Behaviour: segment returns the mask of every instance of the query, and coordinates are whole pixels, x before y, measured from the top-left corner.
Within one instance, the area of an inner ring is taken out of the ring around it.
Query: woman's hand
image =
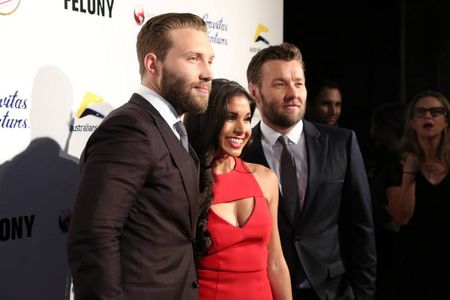
[[[419,163],[418,159],[416,155],[411,153],[408,153],[403,163],[403,173],[409,173],[413,174],[413,175],[417,173],[419,169]]]

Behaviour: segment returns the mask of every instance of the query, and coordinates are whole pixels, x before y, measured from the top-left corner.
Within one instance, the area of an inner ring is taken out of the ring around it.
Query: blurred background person
[[[448,116],[450,108],[449,103],[443,94],[435,91],[426,91],[416,95],[409,104],[406,111],[405,131],[403,141],[404,158],[401,180],[398,184],[398,188],[388,191],[389,203],[389,210],[395,222],[402,225],[401,237],[404,248],[404,257],[399,278],[402,282],[400,286],[400,298],[409,300],[420,299],[435,300],[448,298],[448,285],[450,281],[450,275],[448,271],[450,267],[450,245],[448,241],[450,234],[450,178],[449,174],[450,158],[450,134],[448,130]]]
[[[342,97],[341,90],[337,82],[329,79],[321,79],[315,84],[311,84],[311,95],[307,98],[312,100],[308,102],[306,116],[305,118],[310,121],[327,124],[332,126],[336,126],[341,115],[342,103]]]
[[[375,235],[377,254],[377,269],[376,292],[376,299],[381,300],[392,300],[397,299],[396,292],[398,288],[398,273],[401,256],[399,241],[399,234],[400,226],[393,221],[388,211],[388,190],[396,187],[399,180],[398,176],[401,172],[400,156],[401,152],[401,139],[403,134],[404,122],[404,105],[400,103],[387,103],[379,106],[372,112],[370,132],[373,138],[375,146],[373,150],[374,155],[368,175],[372,198],[375,230]]]

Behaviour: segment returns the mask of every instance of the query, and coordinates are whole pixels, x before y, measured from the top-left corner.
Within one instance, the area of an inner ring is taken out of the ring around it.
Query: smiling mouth
[[[430,123],[425,123],[423,126],[423,128],[430,128],[434,127],[434,125]]]
[[[243,139],[239,138],[233,138],[230,137],[226,139],[230,142],[231,145],[235,147],[239,147],[243,145]]]

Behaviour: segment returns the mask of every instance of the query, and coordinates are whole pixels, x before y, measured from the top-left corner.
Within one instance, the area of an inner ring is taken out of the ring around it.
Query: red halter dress
[[[213,204],[225,203],[248,198],[254,198],[253,211],[245,223],[239,227],[232,225],[210,210],[208,217],[208,230],[212,239],[212,246],[209,250],[207,255],[200,259],[198,271],[200,300],[273,300],[267,273],[268,252],[267,248],[270,238],[272,225],[270,212],[267,201],[264,197],[260,187],[253,174],[249,171],[241,160],[236,157],[235,167],[231,172],[224,174],[217,174],[214,189],[214,197]]]

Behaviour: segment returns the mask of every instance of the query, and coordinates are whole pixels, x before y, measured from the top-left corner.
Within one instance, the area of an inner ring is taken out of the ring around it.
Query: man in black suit
[[[68,255],[74,282],[76,300],[115,299],[140,300],[144,299],[161,300],[173,299],[194,300],[198,298],[193,248],[198,211],[199,178],[198,159],[184,138],[184,133],[180,128],[180,116],[187,111],[203,112],[207,106],[212,77],[210,66],[214,56],[208,37],[206,24],[200,17],[190,14],[169,13],[153,17],[142,27],[137,40],[137,51],[141,76],[141,86],[127,103],[110,113],[89,139],[81,157],[81,181],[69,231]]]
[[[247,161],[262,164],[271,168],[278,174],[280,179],[279,228],[284,254],[289,267],[292,281],[294,299],[348,300],[352,299],[371,300],[374,296],[376,268],[376,256],[370,196],[364,165],[354,132],[341,128],[311,123],[303,119],[306,103],[306,92],[303,60],[299,49],[292,44],[284,43],[261,50],[252,58],[247,70],[247,77],[250,91],[255,100],[261,115],[261,121],[253,128],[253,141],[245,151],[243,157]],[[289,179],[283,172],[288,164],[295,169]],[[293,181],[294,193],[289,192],[287,185],[292,185],[292,176],[298,177]],[[285,161],[281,156],[288,152],[292,157]]]

